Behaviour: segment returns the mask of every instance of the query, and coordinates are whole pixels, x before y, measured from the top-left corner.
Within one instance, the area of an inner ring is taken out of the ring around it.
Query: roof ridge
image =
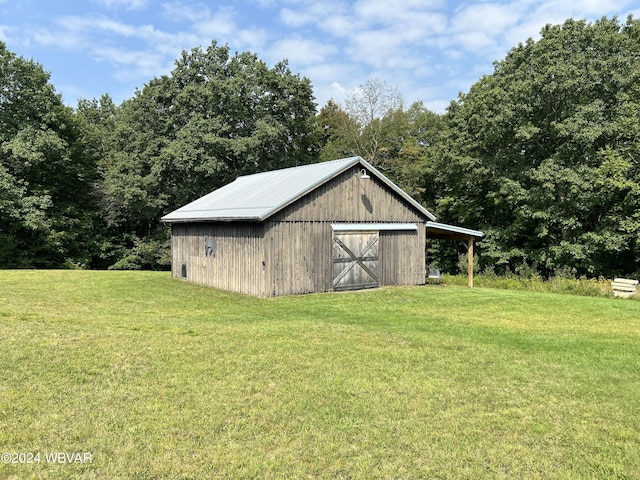
[[[237,179],[250,177],[260,175],[274,173],[281,173],[286,170],[301,169],[308,167],[316,167],[320,165],[326,165],[326,164],[342,162],[347,163],[346,160],[352,161],[356,159],[363,160],[361,156],[354,156],[338,159],[325,161],[306,164],[293,166],[253,173],[254,174],[240,175]]]

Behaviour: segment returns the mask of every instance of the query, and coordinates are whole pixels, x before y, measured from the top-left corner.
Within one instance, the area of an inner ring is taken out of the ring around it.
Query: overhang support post
[[[474,241],[473,237],[469,237],[468,240],[468,286],[473,288],[473,266],[474,246]]]

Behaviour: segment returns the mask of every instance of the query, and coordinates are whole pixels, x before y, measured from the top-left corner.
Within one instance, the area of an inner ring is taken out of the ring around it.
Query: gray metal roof
[[[162,217],[162,222],[223,221],[243,220],[248,221],[262,221],[274,214],[324,183],[355,165],[360,164],[371,175],[376,177],[397,193],[429,219],[436,220],[433,215],[371,165],[360,157],[352,157],[343,159],[271,171],[239,177],[234,181]]]
[[[438,234],[457,234],[469,237],[477,237],[479,238],[484,236],[483,232],[466,228],[456,226],[447,224],[440,223],[432,221],[428,221],[426,224],[427,230],[427,236],[431,232]]]

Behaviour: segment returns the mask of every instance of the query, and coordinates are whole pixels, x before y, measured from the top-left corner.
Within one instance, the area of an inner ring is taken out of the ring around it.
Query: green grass
[[[41,464],[0,464],[0,478],[193,479],[216,478],[640,478],[640,302],[534,292],[448,286],[379,289],[359,292],[262,299],[230,294],[170,279],[168,274],[148,272],[2,271],[0,278],[0,452],[41,452]],[[46,452],[91,452],[92,464],[57,465],[44,462]]]

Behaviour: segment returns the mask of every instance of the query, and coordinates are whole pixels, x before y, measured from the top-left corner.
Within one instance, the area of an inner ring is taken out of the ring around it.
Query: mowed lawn
[[[1,271],[0,280],[0,478],[198,479],[213,478],[462,478],[640,478],[640,301],[449,286],[401,287],[346,293],[260,299],[222,292],[171,279],[165,272]],[[66,452],[67,463],[52,462],[51,452]],[[27,462],[27,454],[40,454],[39,461]]]

